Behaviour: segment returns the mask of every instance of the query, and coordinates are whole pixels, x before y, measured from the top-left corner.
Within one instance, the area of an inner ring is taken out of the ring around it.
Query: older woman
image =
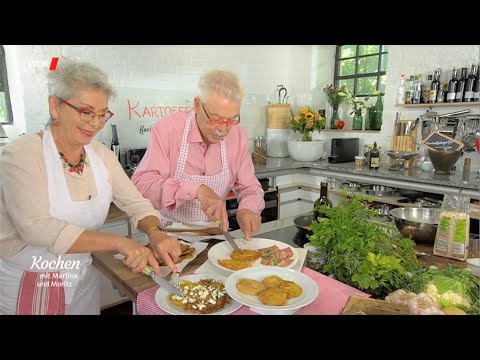
[[[178,240],[170,237],[156,228],[160,223],[160,215],[129,180],[114,154],[102,144],[92,140],[114,114],[108,108],[108,100],[115,95],[105,73],[93,64],[61,58],[57,70],[49,72],[48,79],[50,120],[45,131],[26,135],[5,146],[0,159],[0,271],[0,314],[98,314],[100,310],[100,296],[98,286],[98,274],[92,265],[91,252],[104,251],[117,251],[125,256],[124,263],[135,272],[141,272],[148,264],[160,275],[157,258],[162,258],[173,271],[177,270],[174,264],[181,252]],[[104,223],[112,201],[129,216],[133,226],[146,233],[155,246],[150,249],[126,237],[99,231]]]

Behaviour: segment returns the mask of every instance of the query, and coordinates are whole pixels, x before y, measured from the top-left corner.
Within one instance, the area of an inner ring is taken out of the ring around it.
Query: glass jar
[[[321,270],[321,269],[324,263],[325,265],[326,259],[326,252],[323,248],[319,248],[314,246],[309,243],[306,243],[303,247],[307,250],[306,259],[307,268],[308,267],[317,271]]]
[[[356,111],[354,116],[353,119],[352,130],[362,130],[363,125],[363,121],[362,112],[361,110],[357,111]]]

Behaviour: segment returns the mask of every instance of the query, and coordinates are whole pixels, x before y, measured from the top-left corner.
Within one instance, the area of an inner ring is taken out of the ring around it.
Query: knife
[[[155,282],[167,291],[171,293],[176,295],[183,296],[185,295],[181,290],[175,287],[162,277],[156,275],[153,270],[149,267],[147,266],[142,272],[152,278]]]
[[[223,231],[223,224],[221,220],[217,220],[216,222],[222,230],[223,234],[224,235],[226,240],[229,244],[234,250],[240,251],[240,249],[239,247],[232,236],[228,231],[226,232]]]

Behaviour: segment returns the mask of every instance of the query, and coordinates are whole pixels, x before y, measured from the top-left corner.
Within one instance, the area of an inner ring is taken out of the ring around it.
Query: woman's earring
[[[59,126],[60,122],[59,124],[59,121],[55,120],[53,123],[54,126]]]

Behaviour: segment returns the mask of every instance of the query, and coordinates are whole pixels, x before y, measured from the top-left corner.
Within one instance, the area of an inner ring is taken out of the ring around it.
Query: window
[[[13,118],[12,113],[9,93],[5,58],[5,52],[3,46],[0,46],[0,124],[13,124]]]
[[[336,50],[334,84],[338,87],[347,84],[352,95],[360,97],[371,95],[374,91],[379,90],[383,95],[385,92],[386,72],[387,62],[387,45],[339,45]]]

